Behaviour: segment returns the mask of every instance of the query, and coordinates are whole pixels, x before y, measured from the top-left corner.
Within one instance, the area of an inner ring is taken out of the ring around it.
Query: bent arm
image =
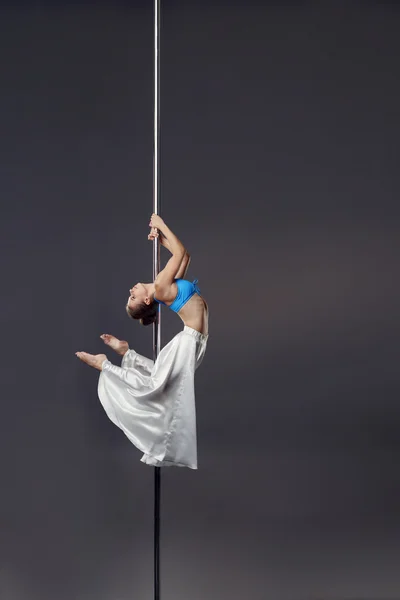
[[[189,255],[181,241],[178,238],[160,218],[157,226],[162,234],[161,238],[165,238],[165,243],[161,243],[170,251],[172,255],[164,269],[160,272],[155,281],[155,288],[158,300],[169,301],[174,295],[172,287],[176,278],[180,277],[186,273],[190,259]]]
[[[185,252],[186,250],[183,244],[165,223],[160,217],[159,219],[158,228],[161,232],[161,242],[173,255]]]
[[[185,277],[190,264],[191,258],[188,252],[186,251],[184,258],[183,258],[179,269],[176,276],[177,279],[184,279]]]
[[[185,278],[191,259],[190,255],[186,249],[183,258],[175,277],[177,279],[181,278]],[[171,246],[168,239],[164,236],[162,232],[160,232],[159,240],[162,245],[168,250],[172,253]]]

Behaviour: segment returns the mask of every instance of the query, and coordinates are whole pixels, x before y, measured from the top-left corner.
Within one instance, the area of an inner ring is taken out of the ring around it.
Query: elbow
[[[183,244],[180,243],[171,248],[171,253],[175,256],[182,258],[185,257],[187,252],[185,246],[184,248]]]
[[[183,263],[186,267],[186,269],[189,265],[191,260],[191,257],[187,250],[185,248],[184,254],[182,258],[182,265]]]
[[[173,254],[180,258],[181,261],[186,259],[186,258],[188,255],[186,248],[183,245]]]

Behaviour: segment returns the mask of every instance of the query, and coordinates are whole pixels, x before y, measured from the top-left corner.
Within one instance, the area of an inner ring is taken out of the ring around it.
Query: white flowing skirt
[[[204,356],[208,337],[189,327],[185,326],[161,351],[155,362],[129,349],[124,356],[121,367],[116,366],[107,360],[103,363],[98,385],[99,398],[110,420],[121,429],[132,443],[143,452],[142,462],[154,466],[182,466],[197,469],[196,413],[195,408],[194,375]]]

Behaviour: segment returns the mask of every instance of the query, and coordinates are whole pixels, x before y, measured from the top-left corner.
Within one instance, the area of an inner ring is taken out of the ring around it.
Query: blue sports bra
[[[188,301],[195,293],[201,295],[200,291],[197,285],[198,280],[196,279],[192,282],[182,279],[174,279],[178,289],[177,294],[172,304],[167,307],[175,312],[179,312],[179,311]],[[163,301],[157,300],[154,295],[154,300],[159,303],[166,305]]]

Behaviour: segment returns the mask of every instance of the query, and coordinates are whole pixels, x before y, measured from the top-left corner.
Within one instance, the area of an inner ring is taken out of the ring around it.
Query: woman
[[[84,352],[75,353],[82,361],[101,371],[98,387],[99,398],[110,419],[124,432],[133,444],[143,452],[142,462],[155,466],[184,466],[197,469],[196,417],[195,412],[194,373],[204,357],[208,338],[208,308],[198,289],[196,280],[192,283],[184,279],[191,259],[183,245],[158,215],[153,214],[150,223],[151,229],[148,239],[153,240],[156,236],[172,255],[166,266],[159,274],[153,283],[138,283],[130,289],[126,310],[131,318],[139,320],[145,326],[155,321],[158,303],[165,304],[180,317],[185,327],[161,351],[155,362],[130,350],[127,343],[107,334],[101,336],[104,342],[123,357],[121,367],[114,366],[103,353],[95,356]]]

